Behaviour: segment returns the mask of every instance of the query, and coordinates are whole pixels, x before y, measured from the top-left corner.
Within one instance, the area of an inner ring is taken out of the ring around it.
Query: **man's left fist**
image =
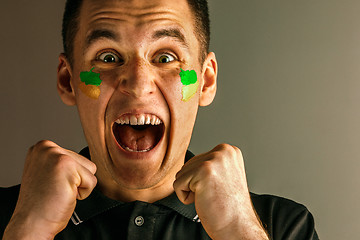
[[[243,159],[241,151],[237,147],[226,144],[220,144],[210,151],[199,155],[195,156],[187,162],[177,174],[174,184],[175,191],[179,199],[185,204],[189,204],[195,202],[195,207],[202,224],[205,230],[212,239],[224,239],[228,240],[233,239],[268,239],[267,235],[260,222],[254,209],[251,201],[247,183]]]

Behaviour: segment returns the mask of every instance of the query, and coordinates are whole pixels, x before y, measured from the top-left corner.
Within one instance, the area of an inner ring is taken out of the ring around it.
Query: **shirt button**
[[[144,224],[144,218],[141,216],[137,216],[135,219],[135,224],[140,227],[141,226]]]

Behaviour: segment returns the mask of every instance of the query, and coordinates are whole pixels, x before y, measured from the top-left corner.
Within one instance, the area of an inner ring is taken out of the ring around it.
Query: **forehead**
[[[125,18],[129,20],[131,18],[134,20],[145,20],[152,17],[154,15],[164,13],[177,15],[180,14],[184,20],[189,17],[188,14],[190,10],[187,0],[104,0],[83,0],[82,11],[85,11],[90,17],[99,13],[99,12],[106,13],[120,14]]]
[[[142,35],[160,28],[172,26],[177,28],[188,38],[193,38],[195,34],[193,16],[189,6],[186,0],[105,0],[84,0],[80,13],[79,24],[79,33],[86,36],[95,29],[99,29],[103,28],[112,29],[116,31],[125,32],[135,38],[138,35]]]

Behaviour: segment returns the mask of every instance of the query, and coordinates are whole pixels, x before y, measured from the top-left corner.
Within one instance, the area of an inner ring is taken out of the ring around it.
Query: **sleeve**
[[[271,240],[320,240],[316,232],[314,219],[312,215],[305,206],[284,198],[268,195],[262,195],[250,194],[256,211],[264,227],[269,233]]]
[[[9,222],[15,208],[19,192],[20,185],[19,187],[19,185],[7,188],[0,188],[0,239],[2,239],[5,229]]]
[[[315,229],[315,225],[313,217],[311,213],[304,207],[303,210],[295,214],[288,214],[287,218],[278,220],[283,224],[278,224],[281,229],[279,229],[275,232],[280,236],[274,236],[274,240],[276,239],[307,240],[317,240],[319,239]],[[280,226],[283,225],[283,227]]]

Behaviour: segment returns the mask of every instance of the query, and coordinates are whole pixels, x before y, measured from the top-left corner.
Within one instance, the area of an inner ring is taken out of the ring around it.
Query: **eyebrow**
[[[189,46],[187,42],[183,33],[177,28],[171,28],[169,29],[164,29],[156,31],[153,35],[152,38],[154,41],[163,38],[168,37],[173,38],[177,41],[181,43],[185,48],[189,49]]]
[[[85,50],[90,47],[91,44],[96,41],[103,38],[115,41],[119,41],[120,40],[120,36],[113,31],[106,29],[96,29],[92,31],[89,34],[86,39],[85,44],[84,50]]]

